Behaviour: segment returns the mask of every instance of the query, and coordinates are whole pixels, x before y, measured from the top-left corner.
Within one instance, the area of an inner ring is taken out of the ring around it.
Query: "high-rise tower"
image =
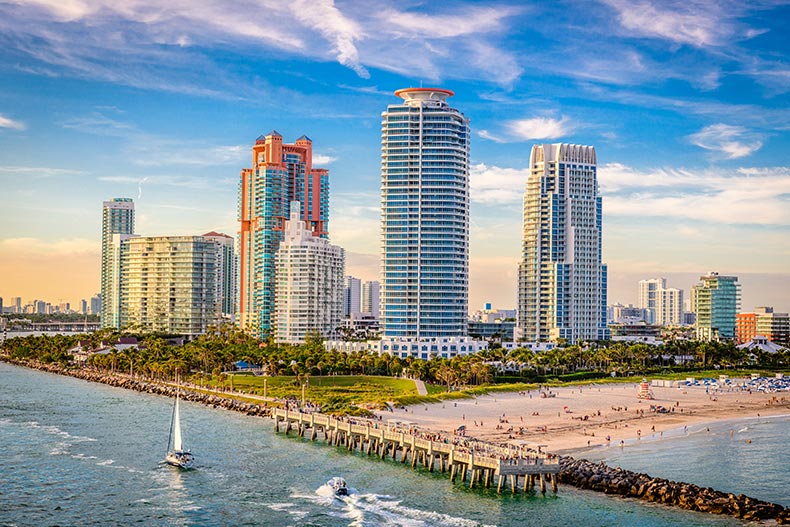
[[[700,278],[701,283],[692,286],[692,308],[696,315],[696,321],[695,326],[697,339],[704,341],[723,341],[734,340],[735,336],[736,316],[740,308],[741,292],[741,286],[737,281],[737,277],[720,275],[716,272],[712,272]]]
[[[119,311],[120,299],[119,281],[120,277],[120,259],[118,238],[122,236],[131,236],[134,232],[134,204],[131,198],[116,198],[103,202],[102,215],[101,294],[101,327],[120,328],[120,315]]]
[[[329,179],[327,170],[312,168],[312,141],[304,135],[293,144],[284,144],[281,134],[274,131],[258,138],[252,148],[252,168],[242,170],[239,189],[238,217],[240,222],[239,243],[239,274],[240,284],[238,297],[239,323],[241,328],[261,338],[269,336],[272,328],[275,294],[274,286],[275,258],[290,211],[290,202],[300,202],[301,218],[314,236],[326,238],[328,233]]]
[[[382,265],[381,276],[381,320],[384,337],[416,339],[466,335],[468,311],[469,199],[469,121],[462,113],[447,104],[446,99],[454,94],[450,90],[431,88],[408,88],[394,92],[403,99],[402,103],[389,105],[382,115],[382,211],[381,234]]]
[[[601,262],[602,203],[598,191],[596,171],[596,155],[594,147],[568,144],[544,144],[532,146],[529,174],[524,197],[522,259],[519,268],[518,307],[518,327],[521,338],[536,342],[563,339],[569,343],[608,339],[606,318],[607,269]]]
[[[303,343],[310,332],[315,332],[325,338],[332,338],[342,319],[345,261],[343,248],[330,244],[327,239],[314,236],[301,218],[298,201],[291,204],[290,218],[285,225],[284,238],[281,242],[276,255],[275,315],[272,333],[277,342],[294,344]]]

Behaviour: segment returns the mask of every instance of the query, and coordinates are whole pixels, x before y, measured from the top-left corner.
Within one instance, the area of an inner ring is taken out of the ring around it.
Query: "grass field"
[[[401,397],[417,395],[415,384],[412,380],[378,376],[310,376],[305,391],[306,399],[321,406],[326,411],[348,411],[358,405],[369,407],[382,407],[385,402],[396,400]],[[266,396],[281,398],[294,397],[300,400],[302,387],[299,380],[292,376],[281,376],[269,377],[238,374],[232,376],[234,390],[264,396],[264,381],[266,385]]]

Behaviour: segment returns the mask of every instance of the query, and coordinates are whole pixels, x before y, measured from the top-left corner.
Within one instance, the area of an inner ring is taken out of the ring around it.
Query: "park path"
[[[418,379],[414,379],[418,395],[428,395],[427,389],[423,381]]]

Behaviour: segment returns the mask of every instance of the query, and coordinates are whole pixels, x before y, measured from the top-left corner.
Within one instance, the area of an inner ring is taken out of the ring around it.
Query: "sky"
[[[669,286],[687,288],[709,270],[741,277],[744,311],[763,304],[790,311],[790,38],[790,1],[606,0],[544,2],[260,0],[251,1],[171,0],[167,2],[91,0],[0,0],[0,296],[75,302],[99,291],[101,203],[114,196],[135,198],[138,235],[201,234],[213,230],[235,235],[237,186],[241,169],[251,166],[251,146],[258,136],[277,129],[289,143],[305,133],[313,140],[314,166],[330,169],[330,239],[347,250],[347,273],[369,280],[379,277],[380,113],[398,100],[392,92],[410,86],[437,86],[456,92],[448,102],[471,119],[471,164],[470,311],[489,301],[499,308],[514,308],[521,237],[521,206],[532,144],[563,142],[595,145],[604,215],[603,256],[609,267],[609,302],[637,303],[637,280],[665,275]]]

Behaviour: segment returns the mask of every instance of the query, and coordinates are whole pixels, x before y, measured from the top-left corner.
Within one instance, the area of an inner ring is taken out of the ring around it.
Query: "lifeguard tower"
[[[650,400],[654,399],[654,395],[650,389],[650,384],[644,377],[642,381],[639,385],[639,389],[637,395],[638,399],[645,399]]]

